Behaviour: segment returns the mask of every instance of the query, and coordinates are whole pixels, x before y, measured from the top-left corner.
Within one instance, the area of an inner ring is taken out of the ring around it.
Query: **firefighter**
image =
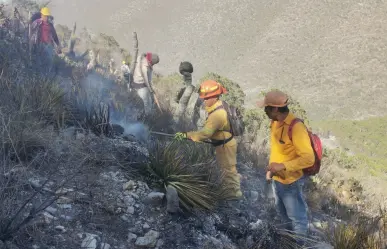
[[[192,79],[193,67],[191,63],[187,61],[185,61],[180,63],[179,70],[180,73],[183,77],[184,86],[178,91],[174,101],[179,104],[178,107],[177,112],[175,116],[175,122],[180,122],[184,116],[186,112],[188,104],[192,94],[194,91],[194,87],[192,84]]]
[[[41,66],[50,70],[53,65],[54,55],[55,57],[54,48],[58,54],[61,54],[61,46],[55,29],[53,25],[49,20],[50,15],[51,17],[50,11],[47,7],[43,7],[40,12],[41,16],[37,19],[31,24],[31,31],[30,44],[33,49],[34,53],[39,56],[41,61],[46,61],[47,65]]]
[[[227,90],[218,82],[211,80],[207,80],[200,85],[199,96],[204,102],[205,108],[208,116],[204,126],[201,130],[184,133],[180,132],[176,133],[175,138],[178,139],[183,138],[198,142],[210,139],[212,144],[215,148],[216,158],[217,163],[225,174],[224,181],[228,194],[227,199],[239,199],[243,196],[240,187],[240,176],[237,171],[236,164],[237,143],[231,132],[231,129],[226,110],[221,107],[223,102],[219,99],[221,95],[227,93]]]
[[[153,66],[159,63],[159,57],[157,54],[148,52],[138,56],[136,66],[133,75],[133,82],[131,82],[131,87],[136,90],[138,95],[143,101],[144,105],[144,109],[145,115],[151,114],[153,106],[153,100],[152,96],[154,95],[154,90],[152,84],[152,80]]]

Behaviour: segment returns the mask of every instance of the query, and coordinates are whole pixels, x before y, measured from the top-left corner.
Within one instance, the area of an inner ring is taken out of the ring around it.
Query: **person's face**
[[[204,103],[206,107],[210,107],[212,106],[217,102],[218,98],[216,97],[212,98],[210,98],[204,99]]]
[[[270,106],[266,106],[264,110],[269,119],[276,121],[278,121],[278,108]]]
[[[44,15],[41,16],[41,17],[43,21],[47,21],[48,20],[48,16]]]

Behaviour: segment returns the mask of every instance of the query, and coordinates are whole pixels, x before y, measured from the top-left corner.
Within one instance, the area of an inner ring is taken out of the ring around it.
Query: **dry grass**
[[[332,225],[326,229],[326,233],[327,239],[332,245],[336,249],[345,249],[349,248],[358,249],[382,249],[386,248],[387,244],[387,217],[385,211],[381,211],[379,215],[373,218],[362,217],[358,217],[352,224],[338,224]]]

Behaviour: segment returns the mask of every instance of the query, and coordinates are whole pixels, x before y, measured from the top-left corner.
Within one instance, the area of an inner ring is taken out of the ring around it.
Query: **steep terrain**
[[[237,81],[247,93],[248,104],[253,104],[260,90],[272,87],[284,88],[302,101],[312,119],[320,119],[328,117],[341,118],[360,118],[376,115],[387,108],[384,93],[387,89],[385,82],[387,78],[385,34],[387,34],[386,14],[387,2],[375,0],[331,0],[327,1],[247,0],[206,1],[202,0],[184,1],[171,0],[159,1],[125,1],[121,0],[109,1],[95,0],[91,1],[61,0],[53,0],[50,4],[57,22],[70,25],[76,20],[81,27],[86,26],[96,31],[113,35],[123,47],[130,47],[132,31],[137,31],[141,40],[141,51],[151,50],[160,54],[162,62],[155,68],[164,74],[175,72],[180,61],[191,60],[195,66],[195,81],[207,71],[216,72]],[[378,106],[381,108],[368,108],[371,106]]]

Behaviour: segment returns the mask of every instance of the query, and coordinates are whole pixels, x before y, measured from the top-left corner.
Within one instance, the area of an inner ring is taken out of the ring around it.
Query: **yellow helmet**
[[[43,7],[40,12],[42,15],[46,16],[50,16],[50,11],[48,7]]]
[[[123,65],[127,63],[126,62],[124,59],[122,62]]]

